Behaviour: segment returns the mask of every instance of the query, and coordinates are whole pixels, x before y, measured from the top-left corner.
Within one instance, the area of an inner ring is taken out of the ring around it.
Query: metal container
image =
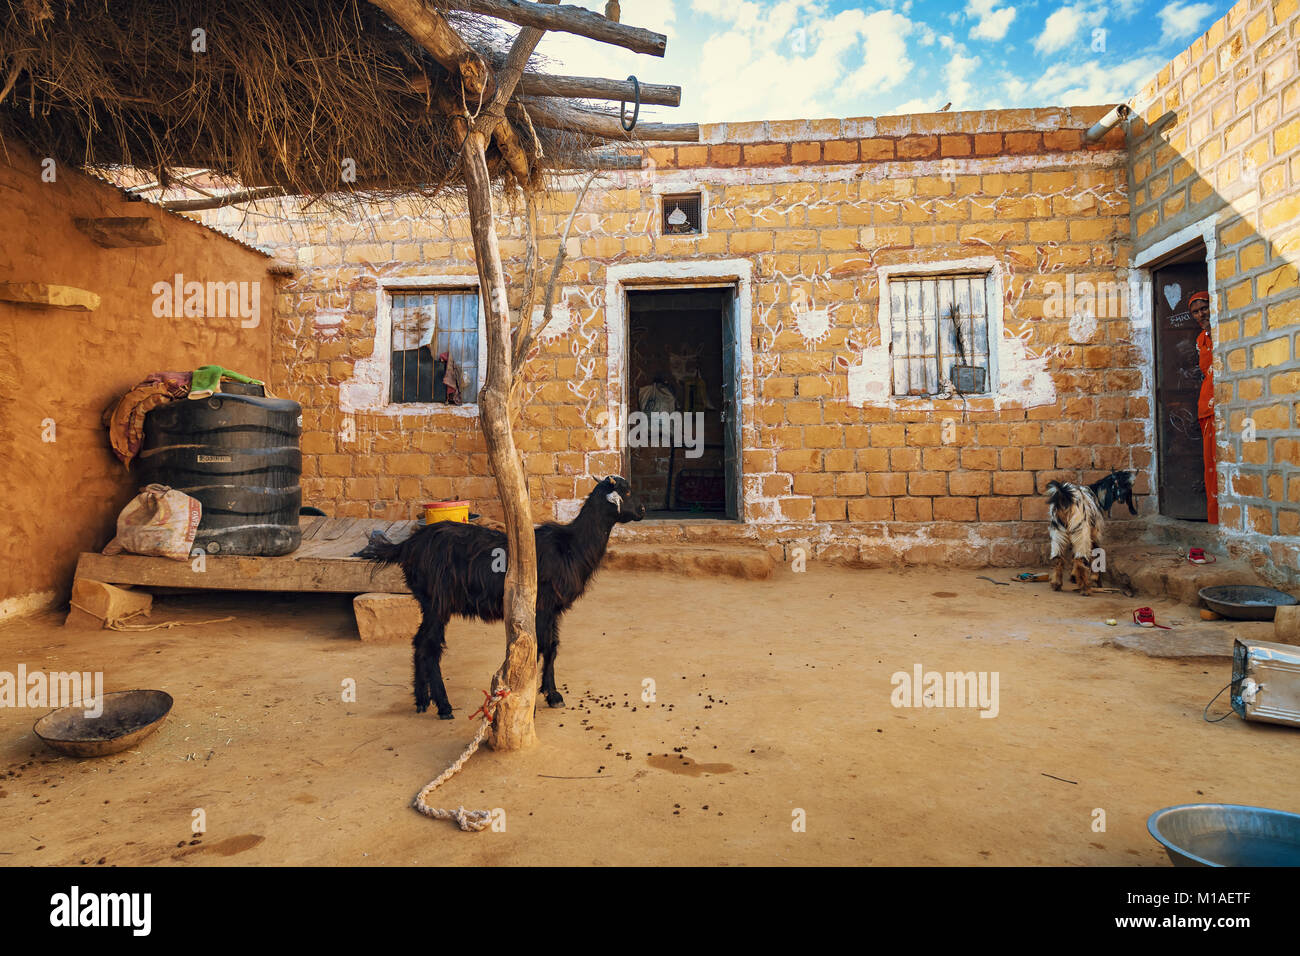
[[[35,723],[34,732],[47,745],[68,755],[80,757],[95,757],[118,753],[134,746],[158,730],[173,706],[173,698],[165,692],[157,690],[132,690],[105,694],[102,700],[102,713],[97,717],[86,717],[84,703],[64,707],[47,714]]]
[[[1300,866],[1300,815],[1266,808],[1224,804],[1191,804],[1164,808],[1151,815],[1148,821],[1148,829],[1153,838],[1163,846],[1174,866]]]
[[[950,369],[951,379],[957,392],[963,394],[982,394],[985,390],[986,370],[980,367],[961,364],[953,364]]]
[[[1300,727],[1300,646],[1250,640],[1237,639],[1234,643],[1231,706],[1243,719]]]
[[[1197,593],[1209,608],[1224,617],[1240,620],[1274,620],[1277,607],[1300,604],[1300,600],[1283,592],[1271,588],[1252,585],[1223,585],[1203,588]]]

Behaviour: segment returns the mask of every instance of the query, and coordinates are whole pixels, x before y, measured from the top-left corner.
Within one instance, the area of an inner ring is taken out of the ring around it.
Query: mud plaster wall
[[[1300,581],[1300,308],[1297,274],[1300,250],[1300,5],[1294,0],[1243,0],[1160,72],[1132,103],[1137,115],[1130,128],[1135,249],[1140,253],[1176,243],[1189,234],[1203,235],[1211,248],[1210,281],[1214,293],[1216,411],[1220,514],[1219,534],[1231,552],[1247,555],[1266,575],[1293,586]],[[1253,441],[1246,427],[1247,419],[1254,423]]]
[[[142,202],[127,202],[119,190],[70,169],[56,168],[56,182],[42,182],[40,161],[10,140],[0,164],[0,280],[68,285],[96,293],[102,302],[93,313],[0,303],[0,446],[3,450],[4,533],[0,535],[0,619],[44,607],[67,593],[78,552],[102,547],[112,535],[117,514],[137,488],[110,450],[99,418],[104,407],[150,373],[215,363],[263,376],[269,369],[271,282],[266,272],[267,257],[193,222]],[[155,318],[151,286],[180,272],[189,280],[261,282],[262,318],[257,328],[242,328],[240,318]],[[73,227],[73,217],[149,216],[161,223],[165,244],[146,248],[104,249]]]
[[[1086,147],[1082,135],[1104,107],[705,126],[700,145],[650,149],[652,169],[608,175],[579,210],[561,283],[561,327],[527,362],[523,418],[518,437],[538,519],[568,516],[598,477],[622,467],[601,426],[618,398],[608,390],[606,271],[613,266],[654,275],[654,263],[740,261],[751,264],[752,365],[743,382],[744,525],[696,533],[754,537],[781,553],[792,541],[807,544],[811,555],[869,564],[907,562],[1011,565],[1038,559],[1044,546],[1042,486],[1052,477],[1094,479],[1111,467],[1134,467],[1144,495],[1152,448],[1142,370],[1148,343],[1135,340],[1128,317],[1085,321],[1047,309],[1048,296],[1072,274],[1078,280],[1126,282],[1131,234],[1122,130]],[[207,219],[298,262],[303,272],[276,297],[273,382],[304,405],[304,499],[336,515],[415,516],[421,500],[464,496],[488,516],[500,513],[482,439],[472,409],[386,407],[369,371],[383,368],[383,285],[398,286],[413,276],[474,276],[465,222],[454,210],[440,216],[403,201],[358,209],[350,222],[306,214],[288,200],[258,203],[251,215],[228,210]],[[999,388],[993,396],[969,400],[891,399],[882,379],[881,283],[889,274],[964,267],[990,268],[1000,289]],[[661,236],[657,192],[704,187],[708,228],[700,237]],[[544,200],[542,257],[548,261],[575,197],[571,182]],[[518,294],[523,224],[503,210],[500,244]],[[640,526],[632,534],[672,536],[678,529]]]

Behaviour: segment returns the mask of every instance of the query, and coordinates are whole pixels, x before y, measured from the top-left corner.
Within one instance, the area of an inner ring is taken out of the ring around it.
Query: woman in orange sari
[[[1197,339],[1199,366],[1203,377],[1198,402],[1198,414],[1203,446],[1203,463],[1207,502],[1207,519],[1210,524],[1218,524],[1216,441],[1214,408],[1213,355],[1213,342],[1211,334],[1209,296],[1208,292],[1196,292],[1189,298],[1189,312],[1201,329]]]

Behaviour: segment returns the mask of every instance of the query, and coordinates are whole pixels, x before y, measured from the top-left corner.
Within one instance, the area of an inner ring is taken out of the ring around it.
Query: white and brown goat
[[[1050,481],[1047,486],[1052,569],[1050,579],[1053,590],[1061,590],[1067,573],[1067,565],[1082,594],[1089,595],[1093,584],[1091,573],[1094,550],[1101,547],[1105,519],[1114,503],[1124,501],[1132,514],[1138,514],[1133,499],[1132,472],[1113,470],[1108,476],[1090,485]],[[1125,593],[1131,590],[1126,577],[1112,571]]]

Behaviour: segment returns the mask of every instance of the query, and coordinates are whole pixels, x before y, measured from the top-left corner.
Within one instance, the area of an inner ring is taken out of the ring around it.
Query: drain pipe
[[[1131,113],[1131,109],[1125,104],[1120,104],[1115,107],[1087,131],[1085,138],[1086,142],[1095,142],[1104,136],[1122,120],[1126,120]]]

